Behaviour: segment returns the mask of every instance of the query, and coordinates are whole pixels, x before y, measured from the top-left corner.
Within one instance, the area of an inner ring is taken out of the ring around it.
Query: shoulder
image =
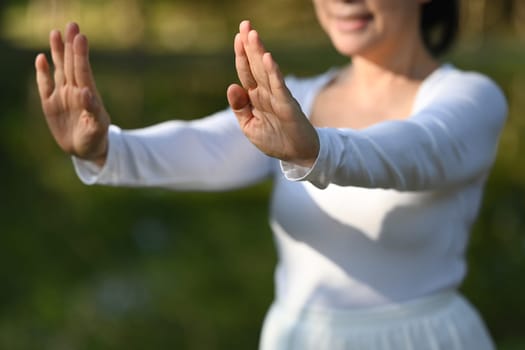
[[[503,92],[496,82],[486,75],[479,72],[461,70],[452,66],[442,68],[446,70],[443,74],[442,84],[452,91],[461,91],[483,93],[492,95],[498,98],[505,99]]]
[[[464,113],[479,113],[499,119],[505,119],[508,109],[507,100],[502,90],[495,81],[486,75],[478,72],[461,70],[451,65],[443,65],[424,81],[416,100],[416,109],[419,110],[430,108],[444,108],[459,109]]]
[[[502,90],[495,81],[486,75],[479,72],[462,70],[448,64],[441,67],[425,80],[422,85],[419,98],[423,100],[431,100],[437,98],[451,98],[469,100],[479,98],[475,101],[480,104],[488,103],[488,101],[506,105],[506,99]],[[481,98],[481,97],[489,98],[487,100]]]

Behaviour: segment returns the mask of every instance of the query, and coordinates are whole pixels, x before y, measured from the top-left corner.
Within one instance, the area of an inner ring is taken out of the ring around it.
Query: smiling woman
[[[438,15],[456,18],[451,22],[432,19],[432,23],[448,23],[441,40],[426,42],[424,31],[428,18],[423,13],[427,0],[313,0],[318,19],[339,53],[352,62],[310,78],[284,77],[274,59],[249,21],[242,21],[234,41],[235,65],[240,82],[229,86],[226,93],[230,107],[203,119],[191,121],[172,120],[140,130],[123,130],[111,122],[91,73],[87,40],[75,22],[67,26],[64,38],[58,30],[50,34],[51,55],[55,70],[53,78],[48,60],[42,53],[36,59],[37,80],[42,106],[51,132],[61,149],[74,156],[74,165],[80,179],[87,184],[215,191],[245,187],[271,177],[274,182],[270,221],[278,252],[275,298],[265,320],[260,343],[262,350],[376,349],[493,350],[492,340],[475,309],[457,292],[466,273],[466,249],[472,223],[477,215],[485,183],[492,165],[507,112],[506,99],[497,85],[481,73],[462,71],[434,56],[451,43],[457,26],[456,1],[448,0],[449,8]]]

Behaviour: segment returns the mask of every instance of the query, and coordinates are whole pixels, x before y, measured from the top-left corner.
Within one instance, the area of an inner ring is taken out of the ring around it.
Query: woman
[[[50,41],[55,71],[54,82],[45,56],[40,54],[36,60],[38,86],[48,125],[61,148],[73,155],[78,176],[87,184],[158,186],[177,189],[217,190],[246,186],[272,175],[275,181],[270,220],[279,254],[275,300],[265,320],[260,346],[264,350],[289,349],[493,349],[493,344],[478,314],[457,291],[465,273],[465,253],[469,230],[479,208],[483,187],[496,153],[499,135],[507,113],[506,100],[498,87],[485,76],[440,63],[435,57],[450,45],[457,29],[457,2],[421,0],[313,0],[319,22],[338,51],[352,60],[351,64],[308,79],[283,78],[277,65],[247,21],[242,22],[234,43],[236,67],[241,84],[231,84],[226,93],[231,108],[195,122],[171,121],[140,130],[124,131],[112,124],[97,92],[89,64],[87,41],[74,23],[67,26],[64,43],[58,31],[51,32]]]

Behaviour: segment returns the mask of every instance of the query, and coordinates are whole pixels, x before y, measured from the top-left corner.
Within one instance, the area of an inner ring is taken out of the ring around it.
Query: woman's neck
[[[374,88],[395,86],[398,84],[419,84],[439,66],[439,62],[425,49],[423,44],[417,40],[413,40],[404,45],[402,43],[398,43],[397,47],[383,50],[383,52],[369,52],[353,56],[351,64],[345,74],[346,82],[351,83],[354,87],[358,86],[362,88]]]

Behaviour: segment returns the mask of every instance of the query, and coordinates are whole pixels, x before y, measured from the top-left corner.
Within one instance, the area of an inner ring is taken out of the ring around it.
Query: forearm
[[[103,184],[117,186],[160,187],[184,190],[223,190],[245,186],[260,180],[267,176],[270,170],[270,159],[259,152],[244,137],[238,128],[235,119],[232,124],[222,113],[211,117],[190,122],[176,121],[167,122],[147,128],[130,131],[123,131],[112,125],[109,134],[109,147],[107,161],[103,167],[98,169],[77,159],[74,160],[77,172],[82,181],[88,184]]]

